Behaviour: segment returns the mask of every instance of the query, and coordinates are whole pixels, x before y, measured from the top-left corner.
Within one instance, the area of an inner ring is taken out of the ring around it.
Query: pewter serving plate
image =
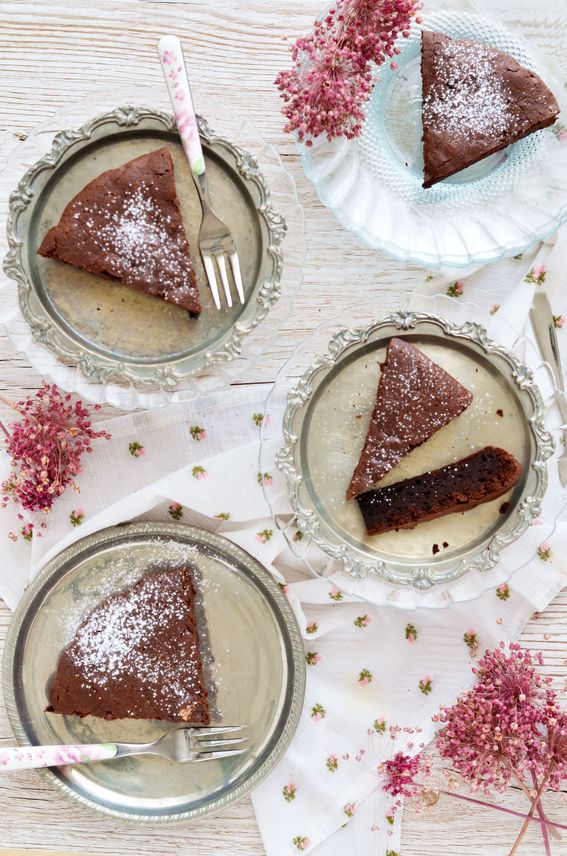
[[[247,303],[216,311],[198,251],[197,239],[202,216],[199,200],[172,116],[152,108],[122,107],[92,120],[76,131],[66,131],[56,135],[50,152],[25,173],[11,199],[7,231],[10,250],[4,262],[4,271],[18,283],[20,308],[35,337],[61,359],[77,364],[89,377],[101,382],[112,380],[173,390],[182,381],[239,356],[244,339],[264,319],[273,303],[279,298],[283,259],[281,247],[286,231],[285,220],[271,208],[270,192],[256,160],[247,152],[214,132],[203,118],[198,119],[213,203],[234,234],[240,259]],[[200,287],[203,310],[199,319],[191,318],[185,310],[129,288],[36,254],[44,234],[57,223],[66,204],[95,176],[166,144],[174,160],[176,186]]]
[[[149,568],[194,561],[202,577],[197,583],[203,617],[201,639],[214,709],[214,723],[249,725],[249,751],[239,756],[194,764],[176,764],[155,756],[132,757],[110,762],[55,768],[41,772],[51,783],[86,806],[126,819],[158,823],[193,819],[220,810],[255,787],[281,758],[295,731],[302,708],[305,683],[304,649],[293,612],[275,580],[249,554],[222,537],[179,524],[140,523],[110,528],[79,541],[51,561],[31,583],[17,609],[9,629],[4,658],[4,695],[12,728],[19,744],[152,741],[173,726],[160,722],[110,721],[48,714],[46,689],[62,650],[85,615],[108,595],[131,584]]]
[[[376,574],[390,582],[423,590],[454,580],[473,570],[486,571],[495,565],[502,549],[517,539],[540,512],[540,504],[547,485],[546,459],[553,453],[553,440],[543,423],[543,403],[532,374],[509,350],[489,340],[485,329],[476,323],[455,324],[428,313],[399,311],[361,329],[343,330],[332,337],[327,353],[319,357],[288,395],[283,424],[284,444],[277,456],[277,465],[286,478],[289,497],[299,529],[356,578]],[[474,400],[467,410],[403,459],[380,483],[386,485],[447,464],[487,445],[501,446],[514,454],[524,467],[523,477],[509,494],[471,510],[425,522],[414,528],[368,537],[356,502],[347,502],[344,495],[360,453],[375,400],[380,364],[384,359],[387,343],[392,336],[405,337],[472,391]]]

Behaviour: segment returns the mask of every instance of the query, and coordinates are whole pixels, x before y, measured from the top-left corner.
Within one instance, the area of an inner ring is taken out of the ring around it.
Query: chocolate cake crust
[[[39,255],[61,261],[97,275],[105,277],[183,308],[196,317],[201,311],[198,285],[175,188],[173,160],[166,146],[116,168],[104,172],[84,187],[66,207],[58,224],[47,232],[38,250]]]
[[[523,66],[506,53],[473,41],[452,39],[441,33],[423,30],[421,59],[424,174],[423,188],[427,188],[532,133],[554,123],[559,113],[559,106],[553,94],[537,74]]]
[[[126,718],[148,720],[185,721],[200,725],[209,725],[210,717],[194,610],[195,591],[190,568],[182,567],[149,573],[127,590],[109,597],[99,604],[81,624],[72,640],[62,653],[49,689],[49,712],[83,717],[89,715],[110,720]]]
[[[375,403],[361,455],[347,492],[348,500],[372,487],[405,456],[466,409],[472,401],[472,394],[455,379],[407,340],[393,337],[388,343],[385,361],[382,365]]]
[[[500,448],[488,446],[457,462],[403,481],[361,494],[357,499],[368,535],[375,535],[404,528],[413,528],[419,523],[456,512],[462,512],[502,496],[514,486],[522,475],[523,468],[513,455]]]

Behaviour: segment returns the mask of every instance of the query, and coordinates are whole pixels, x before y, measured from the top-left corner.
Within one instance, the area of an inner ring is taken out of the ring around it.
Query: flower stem
[[[538,815],[540,819],[541,828],[544,844],[546,856],[552,856],[546,822],[541,801],[538,801],[537,807]],[[532,779],[534,788],[537,788],[537,780],[535,775],[532,770]]]
[[[508,759],[505,759],[508,766],[514,778],[525,795],[531,804],[533,797],[523,781],[509,761]],[[555,838],[560,840],[561,837],[554,827],[548,821],[542,806],[540,805],[538,811],[540,816],[550,828],[552,834]],[[537,782],[536,787],[537,789]]]
[[[531,808],[525,820],[514,844],[508,856],[514,856],[518,850],[522,840],[529,825],[530,820],[532,819],[542,795],[548,783],[549,773],[547,773],[543,778],[535,797],[532,802]]]
[[[537,822],[537,818],[529,817],[524,813],[489,802],[453,792],[444,790],[438,790],[441,794],[465,801],[487,808],[491,808],[510,815],[524,819],[524,821],[527,817],[530,821]],[[567,825],[565,825],[546,819],[544,814],[544,818],[539,821],[552,830],[562,829],[567,831]]]

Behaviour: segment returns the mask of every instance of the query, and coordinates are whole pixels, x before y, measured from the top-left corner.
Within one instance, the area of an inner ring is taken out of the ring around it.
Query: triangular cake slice
[[[94,274],[101,275],[181,307],[196,317],[201,311],[198,285],[176,192],[172,157],[166,146],[101,174],[84,187],[65,208],[58,224],[47,232],[38,251],[40,255],[62,261]]]
[[[60,657],[55,675],[49,688],[49,711],[58,714],[99,717],[111,720],[125,718],[147,720],[184,721],[200,725],[210,724],[210,717],[194,610],[195,594],[191,572],[187,567],[151,572],[123,592],[108,597],[87,616]]]
[[[422,37],[421,70],[422,74],[422,109],[424,176],[423,187],[427,188],[532,133],[553,124],[560,111],[555,97],[539,76],[502,51],[468,40],[454,40],[440,33],[423,30]]]
[[[404,528],[413,528],[420,523],[453,513],[466,511],[482,503],[490,502],[508,492],[521,477],[523,469],[520,463],[508,452],[502,449],[488,446],[459,461],[430,472],[364,493],[357,498],[368,535],[375,535]]]
[[[461,413],[472,402],[472,394],[454,378],[408,341],[393,337],[388,344],[385,361],[382,366],[375,403],[362,452],[347,492],[347,499],[351,499],[369,489],[413,449],[423,443],[437,431]]]

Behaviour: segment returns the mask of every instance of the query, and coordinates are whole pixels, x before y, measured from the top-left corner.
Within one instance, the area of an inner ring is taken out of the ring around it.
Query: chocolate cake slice
[[[423,30],[421,51],[424,178],[423,187],[427,188],[532,133],[553,124],[561,111],[555,97],[539,76],[504,52],[473,41],[452,39],[440,33]]]
[[[389,341],[379,381],[376,400],[362,452],[347,492],[347,500],[369,489],[413,449],[424,442],[468,407],[472,400],[472,394],[454,378],[408,341],[395,337]]]
[[[58,224],[47,232],[38,251],[40,255],[65,262],[94,274],[103,276],[181,307],[196,317],[201,311],[198,284],[190,253],[175,186],[173,160],[166,146],[101,174],[82,189],[65,208]]]
[[[522,466],[512,455],[503,449],[488,446],[453,464],[359,495],[357,499],[368,535],[374,535],[403,528],[413,528],[419,523],[452,513],[466,511],[480,504],[496,499],[510,490],[518,481],[522,473]]]
[[[55,675],[49,688],[49,711],[59,714],[98,717],[110,720],[126,718],[147,720],[184,721],[200,725],[209,725],[210,718],[194,611],[195,592],[190,569],[182,567],[149,573],[128,589],[109,597],[93,610],[79,627],[73,639],[61,654]]]

